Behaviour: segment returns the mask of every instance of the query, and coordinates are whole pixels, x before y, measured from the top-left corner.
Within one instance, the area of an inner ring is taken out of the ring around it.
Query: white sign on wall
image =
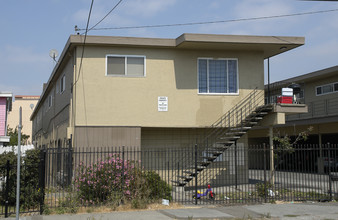
[[[158,99],[158,111],[160,112],[164,111],[168,111],[168,97],[164,96],[159,96]]]

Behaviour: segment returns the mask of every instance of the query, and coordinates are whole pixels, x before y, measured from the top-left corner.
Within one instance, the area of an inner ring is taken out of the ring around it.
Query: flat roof
[[[200,49],[223,50],[229,50],[234,51],[238,50],[243,51],[262,51],[265,59],[285,52],[305,44],[305,37],[268,36],[237,35],[226,35],[204,34],[192,34],[186,33],[174,39],[162,38],[149,38],[129,37],[107,36],[87,36],[86,41],[87,45],[123,46],[144,47],[155,47],[185,49]],[[83,44],[84,39],[84,35],[71,35],[69,39],[69,44]]]
[[[336,66],[335,66],[312,72],[298,76],[290,78],[272,83],[270,83],[270,86],[275,87],[280,87],[293,83],[300,83],[308,81],[313,81],[321,78],[325,76],[325,77],[329,77],[335,75],[337,75],[338,71],[338,65]],[[267,89],[267,83],[265,86],[265,89]]]
[[[15,99],[19,99],[30,100],[36,100],[40,98],[40,96],[25,95],[15,95]]]
[[[13,96],[11,92],[0,92],[0,97],[5,97],[12,98],[12,96]]]

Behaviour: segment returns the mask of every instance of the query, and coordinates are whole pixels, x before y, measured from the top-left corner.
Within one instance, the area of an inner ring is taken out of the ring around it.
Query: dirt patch
[[[121,205],[117,207],[114,210],[113,208],[108,206],[96,207],[81,207],[77,212],[77,214],[92,213],[107,213],[117,211],[141,211],[152,210],[171,209],[176,209],[185,208],[184,206],[178,203],[170,203],[170,205],[169,206],[163,205],[159,203],[150,204],[146,207],[148,208],[140,209],[138,209],[132,208],[131,204],[128,203],[128,204]]]

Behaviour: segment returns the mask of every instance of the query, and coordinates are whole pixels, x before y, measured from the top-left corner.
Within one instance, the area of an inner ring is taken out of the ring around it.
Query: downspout
[[[73,82],[76,82],[77,64],[77,47],[74,47],[73,56],[73,78],[71,88],[71,96],[73,98],[69,101],[71,102],[70,105],[71,106],[69,123],[71,130],[70,134],[71,133],[69,138],[72,137],[71,140],[71,145],[74,146],[75,146],[76,134],[75,129],[76,111],[76,84]]]
[[[269,65],[270,61],[269,63],[269,57],[267,61],[268,65],[268,99],[267,104],[270,104],[270,63]]]

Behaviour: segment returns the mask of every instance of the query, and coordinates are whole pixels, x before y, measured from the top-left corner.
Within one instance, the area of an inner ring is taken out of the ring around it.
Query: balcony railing
[[[296,120],[305,119],[318,118],[328,116],[334,116],[338,115],[338,97],[334,97],[336,98],[324,99],[311,102],[304,103],[308,105],[308,113],[303,113],[290,115],[286,116],[286,121],[292,121]]]

